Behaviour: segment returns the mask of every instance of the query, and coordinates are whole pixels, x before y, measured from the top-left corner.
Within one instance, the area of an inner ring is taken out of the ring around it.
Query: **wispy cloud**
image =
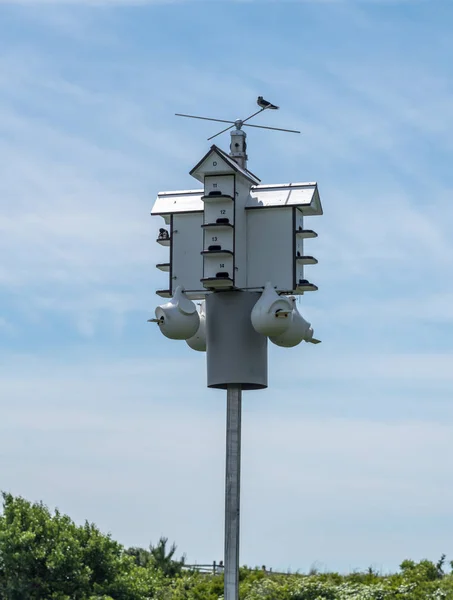
[[[153,228],[149,215],[152,199],[151,178],[170,176],[164,155],[185,154],[183,141],[177,146],[157,127],[146,136],[146,119],[138,117],[141,107],[114,95],[96,93],[60,77],[36,60],[25,61],[26,54],[21,61],[3,59],[1,66],[0,88],[5,102],[0,109],[0,128],[2,135],[0,154],[2,164],[6,165],[0,185],[2,204],[0,247],[2,255],[0,282],[4,290],[23,296],[23,287],[34,291],[28,294],[27,303],[34,303],[36,309],[57,306],[57,311],[70,307],[83,310],[89,299],[94,310],[124,306],[124,293],[117,289],[127,285],[135,290],[135,303],[144,303],[147,287],[140,283],[144,273],[153,274],[152,264],[158,261],[159,248],[153,242]],[[68,128],[64,123],[77,113],[82,119],[78,128]],[[94,139],[86,134],[92,126],[99,131]],[[114,300],[115,289],[120,295]],[[79,111],[86,111],[84,118]]]

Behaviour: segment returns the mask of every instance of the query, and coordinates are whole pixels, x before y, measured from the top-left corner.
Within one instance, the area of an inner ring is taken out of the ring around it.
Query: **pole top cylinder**
[[[260,296],[260,292],[247,292],[226,291],[212,293],[206,297],[207,368],[207,383],[208,387],[220,389],[227,389],[229,385],[239,385],[245,390],[252,390],[268,388],[268,357],[267,352],[268,338],[255,330],[252,325],[251,318],[251,312]]]

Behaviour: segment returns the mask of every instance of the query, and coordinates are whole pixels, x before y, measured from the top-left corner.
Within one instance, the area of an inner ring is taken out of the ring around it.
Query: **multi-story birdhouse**
[[[304,217],[323,214],[316,183],[299,183],[263,185],[258,178],[235,159],[233,146],[231,157],[214,144],[209,151],[189,173],[203,185],[203,189],[159,193],[151,214],[163,216],[167,228],[161,228],[157,242],[169,248],[169,261],[156,266],[167,274],[167,281],[157,293],[163,297],[170,297],[180,285],[188,297],[198,300],[213,291],[231,289],[253,291],[261,291],[267,282],[271,282],[278,293],[298,295],[318,288],[305,277],[305,266],[316,264],[317,260],[305,248],[305,239],[318,237],[314,230],[305,228]]]

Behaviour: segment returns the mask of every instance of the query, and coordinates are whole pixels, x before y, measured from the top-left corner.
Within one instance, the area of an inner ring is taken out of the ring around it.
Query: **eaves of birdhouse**
[[[251,186],[250,193],[245,205],[246,210],[274,208],[296,207],[306,216],[322,215],[323,211],[316,181],[306,183],[298,183]],[[179,213],[204,212],[204,205],[202,198],[204,190],[183,190],[179,191],[172,191],[160,192],[150,214],[164,216]]]

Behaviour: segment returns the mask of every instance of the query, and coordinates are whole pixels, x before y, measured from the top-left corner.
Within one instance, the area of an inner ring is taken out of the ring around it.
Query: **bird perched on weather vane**
[[[258,96],[257,101],[258,106],[259,106],[263,109],[273,109],[275,110],[280,108],[266,100],[264,100],[263,96]]]
[[[174,114],[177,116],[204,120],[231,124],[230,125],[206,139],[211,140],[234,127],[238,130],[242,129],[243,126],[271,130],[287,132],[300,134],[301,132],[297,130],[279,128],[275,127],[251,124],[247,122],[257,115],[268,109],[277,110],[279,107],[264,99],[263,96],[258,96],[257,103],[260,109],[244,119],[236,119],[235,121],[192,115],[177,113]]]

